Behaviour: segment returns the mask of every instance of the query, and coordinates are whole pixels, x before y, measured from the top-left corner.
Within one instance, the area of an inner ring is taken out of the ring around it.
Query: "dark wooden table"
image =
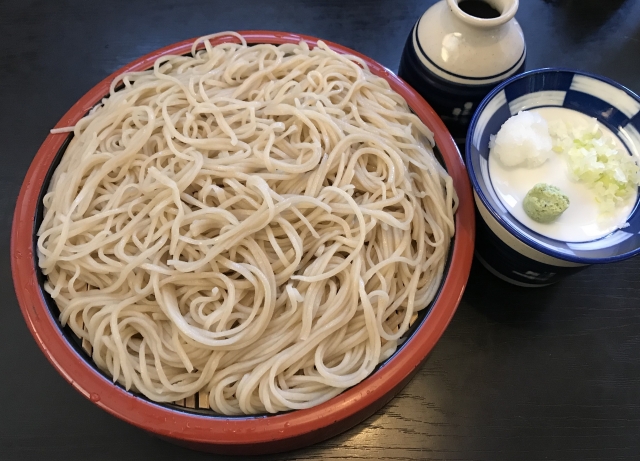
[[[500,282],[475,263],[465,295],[449,328],[424,365],[403,392],[377,414],[346,433],[317,446],[269,459],[347,459],[520,460],[640,460],[640,257],[626,262],[592,268],[549,288],[522,289]],[[127,62],[167,44],[216,31],[248,29],[284,30],[318,36],[355,49],[395,70],[410,27],[433,1],[402,0],[254,1],[157,1],[0,0],[0,293],[0,460],[186,460],[224,459],[182,449],[155,438],[103,412],[71,388],[48,363],[25,327],[13,290],[9,259],[9,237],[14,205],[24,175],[40,143],[63,113],[93,85]],[[554,65],[601,73],[640,93],[640,0],[522,0],[518,16],[528,42],[528,69]]]

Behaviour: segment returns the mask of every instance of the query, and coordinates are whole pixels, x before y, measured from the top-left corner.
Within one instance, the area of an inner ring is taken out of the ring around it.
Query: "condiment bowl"
[[[500,201],[492,185],[488,164],[490,136],[496,134],[507,119],[523,110],[546,107],[561,107],[574,110],[593,118],[613,132],[636,159],[640,158],[640,97],[621,85],[607,78],[579,71],[554,68],[544,68],[517,75],[497,86],[481,103],[470,124],[466,142],[466,164],[472,184],[479,217],[476,241],[476,256],[483,265],[495,275],[513,284],[533,287],[551,284],[590,265],[620,261],[640,253],[640,215],[637,203],[628,219],[628,226],[616,230],[608,235],[591,241],[575,243],[555,240],[535,232],[514,218]]]

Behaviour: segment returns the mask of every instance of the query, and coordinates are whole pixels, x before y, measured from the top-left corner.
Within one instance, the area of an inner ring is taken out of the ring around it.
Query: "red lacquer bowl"
[[[239,454],[263,454],[290,450],[319,442],[347,430],[371,415],[389,401],[410,379],[444,332],[458,305],[466,284],[472,260],[475,228],[473,202],[470,185],[462,158],[451,136],[440,119],[423,98],[403,81],[380,64],[346,47],[326,42],[334,51],[358,56],[366,62],[373,73],[386,79],[394,90],[403,96],[413,110],[434,133],[436,142],[461,201],[456,216],[456,233],[446,276],[437,299],[412,335],[392,358],[361,383],[330,400],[313,408],[275,415],[252,417],[226,417],[203,415],[159,405],[117,386],[95,369],[64,335],[58,321],[51,313],[44,298],[35,261],[34,226],[42,189],[47,187],[47,175],[56,156],[68,138],[68,134],[50,134],[39,149],[27,173],[17,201],[12,230],[11,253],[14,285],[24,318],[37,343],[50,362],[71,385],[98,406],[123,420],[166,439],[196,449],[218,453]],[[109,92],[109,85],[116,76],[124,72],[147,70],[157,58],[165,54],[189,54],[193,40],[188,40],[155,51],[127,65],[102,81],[79,100],[58,122],[57,127],[72,126]],[[249,44],[266,43],[276,44],[305,42],[315,47],[317,38],[289,33],[262,31],[241,32]],[[238,40],[230,35],[213,39],[212,44]]]

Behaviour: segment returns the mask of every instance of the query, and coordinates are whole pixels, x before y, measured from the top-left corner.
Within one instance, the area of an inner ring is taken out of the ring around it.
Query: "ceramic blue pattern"
[[[408,83],[423,96],[445,123],[456,141],[464,140],[468,126],[475,109],[479,103],[494,87],[495,83],[475,85],[463,84],[443,79],[432,72],[421,63],[418,57],[410,35],[405,46],[401,59],[398,75]],[[524,71],[524,62],[518,72]]]
[[[398,74],[423,96],[441,118],[456,141],[463,144],[472,115],[481,101],[495,86],[509,77],[524,70],[526,55],[526,48],[522,31],[514,16],[518,7],[518,0],[499,0],[491,3],[500,15],[490,20],[469,15],[460,9],[457,0],[443,0],[431,6],[419,19],[410,32],[402,54]]]
[[[584,265],[618,261],[640,253],[640,215],[637,204],[628,222],[629,226],[590,242],[568,243],[555,240],[534,232],[511,216],[502,205],[493,190],[487,167],[490,135],[496,134],[505,121],[520,110],[538,107],[559,106],[575,110],[595,118],[617,135],[633,155],[640,158],[640,98],[629,90],[607,78],[576,71],[561,69],[539,69],[515,76],[495,88],[481,103],[470,124],[466,147],[467,168],[477,197],[476,202],[483,216],[479,238],[484,234],[483,240],[477,244],[481,259],[493,271],[512,282],[528,285],[548,284]],[[527,273],[527,264],[532,267],[528,276],[520,277],[518,273]],[[505,257],[496,259],[495,254],[505,252]],[[540,263],[546,263],[546,267],[540,267]],[[517,270],[507,266],[518,266]]]
[[[640,132],[640,111],[637,115],[630,119],[629,124],[635,127],[636,130]]]

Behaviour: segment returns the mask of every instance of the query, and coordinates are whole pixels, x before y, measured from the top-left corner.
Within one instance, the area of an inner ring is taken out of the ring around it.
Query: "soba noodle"
[[[163,56],[150,71],[124,74],[112,83],[110,95],[75,126],[73,138],[53,176],[44,200],[45,214],[38,233],[39,266],[46,276],[45,288],[60,309],[60,321],[92,346],[92,357],[97,366],[122,385],[157,402],[171,402],[204,392],[213,411],[229,415],[309,408],[362,381],[398,348],[414,314],[429,305],[439,287],[453,230],[457,199],[450,178],[431,153],[432,134],[384,80],[373,75],[359,58],[335,53],[320,41],[312,50],[306,43],[248,46],[242,37],[234,33],[240,43],[210,45],[210,35],[195,42],[191,56]]]

